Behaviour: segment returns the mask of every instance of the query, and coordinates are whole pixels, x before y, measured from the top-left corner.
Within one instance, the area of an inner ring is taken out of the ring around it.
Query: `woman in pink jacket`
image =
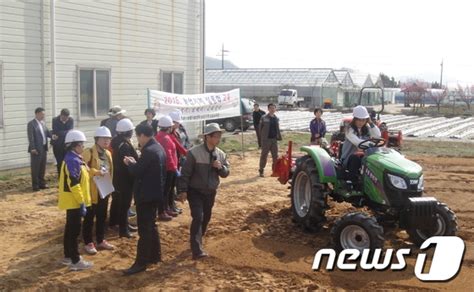
[[[167,157],[166,162],[166,178],[164,190],[164,197],[161,204],[158,207],[158,219],[161,221],[170,221],[174,217],[175,217],[179,214],[171,210],[174,198],[173,195],[173,191],[178,173],[178,163],[177,150],[175,142],[171,136],[173,122],[170,116],[164,116],[159,119],[158,126],[159,130],[155,137],[155,138],[161,145],[164,149]]]

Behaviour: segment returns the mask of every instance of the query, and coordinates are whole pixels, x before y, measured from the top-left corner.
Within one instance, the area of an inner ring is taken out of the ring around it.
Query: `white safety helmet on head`
[[[173,126],[173,121],[171,117],[169,116],[164,116],[160,118],[158,122],[158,126],[161,128],[168,128]]]
[[[78,130],[71,130],[67,132],[65,139],[65,143],[67,144],[75,142],[86,142],[87,140],[84,133]]]
[[[95,132],[94,137],[101,137],[112,138],[111,132],[110,131],[107,127],[103,126],[97,128]]]
[[[179,110],[175,110],[171,112],[170,111],[169,115],[174,123],[175,122],[176,122],[180,124],[183,122],[182,117],[182,112]]]
[[[134,126],[130,119],[126,118],[119,120],[116,126],[116,131],[119,132],[128,132],[133,130],[134,128]]]
[[[361,119],[365,119],[369,118],[369,114],[366,108],[366,107],[359,105],[360,106],[356,106],[353,110],[353,117],[356,118]]]

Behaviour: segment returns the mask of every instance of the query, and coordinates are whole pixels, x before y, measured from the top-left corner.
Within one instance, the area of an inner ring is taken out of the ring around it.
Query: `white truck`
[[[300,98],[299,99],[298,94],[296,89],[282,89],[279,94],[278,99],[278,105],[283,106],[291,107],[295,107],[300,106],[300,103],[304,101],[304,98]]]

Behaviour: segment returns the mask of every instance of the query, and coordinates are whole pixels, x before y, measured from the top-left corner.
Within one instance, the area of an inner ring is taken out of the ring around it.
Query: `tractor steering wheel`
[[[369,138],[359,143],[358,148],[363,150],[367,150],[367,149],[376,147],[380,147],[384,146],[386,142],[385,139],[381,138]]]

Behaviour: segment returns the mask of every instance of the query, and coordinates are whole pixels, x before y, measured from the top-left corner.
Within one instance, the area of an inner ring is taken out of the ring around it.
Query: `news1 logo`
[[[345,249],[338,254],[336,263],[336,251],[333,249],[321,249],[315,255],[312,267],[313,271],[319,270],[322,262],[323,256],[328,256],[326,270],[330,271],[334,270],[335,262],[338,269],[344,271],[356,271],[358,264],[362,270],[385,270],[389,268],[393,271],[397,271],[404,270],[407,265],[405,259],[411,253],[411,249],[387,249],[382,258],[382,249],[376,249],[372,251],[368,249],[361,250],[355,249]],[[456,276],[460,269],[465,251],[465,244],[461,238],[454,236],[436,236],[427,239],[420,247],[421,251],[428,250],[435,244],[435,250],[428,270],[427,261],[427,254],[422,252],[417,255],[414,271],[415,276],[420,280],[429,282],[440,281],[447,281]],[[394,263],[393,254],[395,254],[396,262]],[[422,272],[426,268],[426,272]]]

